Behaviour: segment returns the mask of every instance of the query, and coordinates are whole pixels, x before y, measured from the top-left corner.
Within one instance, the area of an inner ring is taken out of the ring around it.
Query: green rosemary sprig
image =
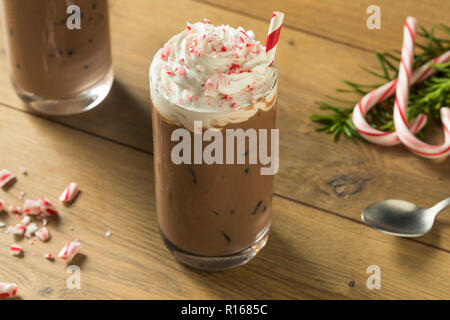
[[[410,90],[408,106],[408,119],[411,120],[421,113],[426,114],[429,118],[439,120],[440,118],[439,109],[444,106],[450,106],[450,63],[432,65],[440,71],[424,81],[413,86]],[[312,114],[309,119],[321,125],[316,129],[333,135],[337,140],[342,134],[352,140],[356,138],[362,139],[352,123],[352,111],[358,100],[337,98],[330,96],[325,96],[330,102],[318,101],[319,109],[329,112],[325,114]],[[374,52],[379,64],[377,68],[360,67],[366,72],[380,79],[376,84],[359,84],[346,80],[342,81],[347,87],[335,91],[346,94],[357,94],[360,98],[372,90],[397,77],[401,52],[397,50],[392,52]],[[445,36],[450,35],[450,26],[441,25],[430,30],[420,27],[417,34],[423,40],[416,43],[417,51],[415,55],[414,70],[450,49],[450,39],[435,36],[435,30],[439,29]],[[394,131],[392,111],[395,97],[391,97],[375,106],[368,112],[366,118],[370,125],[377,129],[385,131]]]

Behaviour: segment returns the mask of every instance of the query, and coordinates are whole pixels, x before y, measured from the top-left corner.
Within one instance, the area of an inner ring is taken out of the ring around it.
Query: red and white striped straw
[[[399,138],[404,145],[413,152],[422,157],[436,159],[444,158],[450,155],[450,108],[441,108],[441,115],[444,131],[445,141],[440,145],[431,145],[423,142],[418,139],[409,131],[407,120],[407,111],[410,82],[410,77],[414,60],[414,48],[417,23],[416,19],[412,17],[408,17],[404,25],[404,34],[401,58],[394,108],[394,124]]]
[[[280,33],[281,32],[282,24],[285,15],[281,12],[273,12],[268,32],[266,43],[266,52],[267,60],[270,66],[274,60],[278,42]]]

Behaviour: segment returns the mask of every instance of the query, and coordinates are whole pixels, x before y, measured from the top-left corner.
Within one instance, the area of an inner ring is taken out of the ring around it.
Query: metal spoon
[[[390,200],[380,201],[372,204],[363,210],[361,216],[364,223],[371,227],[388,234],[397,236],[408,237],[418,237],[423,235],[430,231],[436,217],[441,211],[450,206],[450,198],[448,198],[428,209],[421,208],[410,202],[399,200]]]

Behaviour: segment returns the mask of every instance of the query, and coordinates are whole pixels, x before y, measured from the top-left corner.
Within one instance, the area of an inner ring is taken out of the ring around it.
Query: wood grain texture
[[[246,266],[229,271],[212,273],[197,271],[184,267],[173,260],[160,239],[156,224],[154,210],[152,156],[13,110],[1,107],[0,118],[0,149],[7,151],[2,154],[1,165],[17,171],[18,164],[26,167],[29,173],[27,177],[19,176],[16,184],[6,192],[0,189],[0,196],[9,204],[20,204],[19,191],[26,191],[26,198],[36,198],[45,194],[54,202],[68,182],[74,180],[79,183],[82,193],[70,209],[57,204],[59,220],[50,220],[49,227],[52,238],[47,244],[38,242],[31,246],[25,241],[19,241],[26,251],[23,259],[9,256],[8,247],[12,242],[11,236],[0,232],[0,280],[17,282],[20,289],[20,297],[27,299],[55,298],[60,299],[154,298],[231,299],[247,298],[252,299],[370,298],[447,298],[450,291],[448,276],[449,254],[412,241],[385,236],[356,223],[278,197],[274,199],[273,229],[267,247]],[[50,262],[41,257],[44,252],[56,253],[68,241],[80,236],[83,246],[82,255],[74,261],[81,267],[81,290],[66,290],[67,273],[61,261]],[[366,267],[374,264],[381,267],[382,290],[368,290],[366,286]],[[0,219],[12,223],[15,218],[3,213]],[[109,239],[103,235],[108,229],[113,233]],[[354,287],[348,286],[351,281],[356,282]]]
[[[271,11],[282,11],[286,13],[284,24],[286,28],[294,29],[298,31],[327,39],[353,47],[371,51],[375,50],[380,51],[401,49],[402,37],[402,26],[407,16],[415,16],[418,20],[419,24],[428,28],[444,23],[448,24],[450,16],[450,2],[435,0],[421,1],[415,0],[397,1],[381,0],[376,2],[368,0],[345,1],[333,0],[285,0],[281,1],[263,0],[252,0],[248,1],[232,0],[225,2],[218,0],[194,0],[202,3],[206,3],[229,11],[238,12],[246,16],[266,21],[270,19]],[[370,15],[365,12],[370,5],[379,5],[381,16],[381,29],[371,30],[367,28],[367,19]]]
[[[286,197],[360,221],[360,211],[371,202],[388,198],[399,198],[415,202],[421,206],[427,207],[448,196],[450,185],[450,161],[438,164],[414,156],[403,147],[383,148],[369,144],[340,141],[336,145],[329,136],[314,132],[315,127],[307,117],[317,110],[316,101],[327,95],[334,94],[334,88],[342,86],[342,80],[350,78],[356,82],[374,81],[359,69],[361,65],[377,65],[373,54],[287,28],[283,31],[277,53],[280,77],[278,124],[282,129],[280,134],[281,152],[280,172],[276,179],[275,192]],[[185,21],[198,21],[207,16],[216,23],[227,23],[234,26],[243,25],[243,15],[206,4],[184,0],[151,1],[135,0],[133,7],[121,1],[111,1],[111,21],[116,82],[109,99],[97,109],[79,116],[59,118],[53,120],[147,151],[151,151],[151,129],[149,123],[148,67],[154,53],[173,35],[185,27]],[[418,240],[450,251],[450,230],[444,226],[450,223],[450,215],[440,215],[437,227],[429,235]],[[12,91],[7,77],[5,59],[0,59],[0,101],[16,108],[27,110]],[[245,28],[252,29],[262,41],[267,30],[267,21],[245,17]],[[156,12],[166,19],[148,19],[148,12]]]

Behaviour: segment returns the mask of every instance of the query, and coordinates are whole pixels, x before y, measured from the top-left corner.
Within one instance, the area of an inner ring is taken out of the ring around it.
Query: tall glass
[[[108,5],[108,0],[75,0],[71,1],[53,0],[2,0],[4,28],[11,80],[18,95],[32,108],[45,114],[58,115],[76,114],[91,109],[100,103],[107,95],[111,87],[113,79],[110,44]]]
[[[277,87],[277,72],[269,93],[254,104],[239,109],[220,112],[204,112],[188,109],[182,105],[173,104],[156,89],[155,83],[150,84],[153,107],[152,111],[156,205],[157,219],[162,237],[166,245],[178,261],[196,268],[211,270],[222,270],[245,264],[264,246],[268,238],[272,209],[273,175],[262,175],[260,170],[263,166],[259,161],[255,164],[249,164],[249,150],[256,146],[250,144],[250,139],[246,140],[244,153],[240,155],[236,144],[233,152],[237,157],[241,156],[246,159],[245,164],[175,164],[170,154],[178,142],[171,139],[172,132],[183,127],[191,132],[191,155],[195,153],[195,138],[193,120],[201,120],[203,125],[201,135],[208,129],[218,130],[225,142],[228,129],[264,129],[269,131],[267,145],[271,155],[271,141],[270,132],[275,126]],[[238,122],[227,123],[220,119],[239,118],[241,112],[246,112],[255,111],[251,117]],[[179,114],[181,119],[190,119],[181,123],[170,119],[170,114]],[[208,143],[203,142],[201,149],[203,153]],[[224,154],[228,151],[223,145]]]

